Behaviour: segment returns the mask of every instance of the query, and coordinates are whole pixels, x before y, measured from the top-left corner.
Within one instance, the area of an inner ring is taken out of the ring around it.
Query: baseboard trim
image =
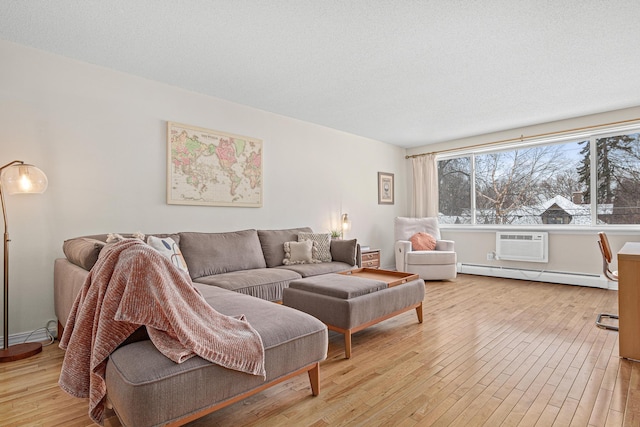
[[[14,334],[9,334],[9,346],[26,342],[37,342],[50,341],[50,337],[42,327],[34,332],[26,332]],[[57,328],[49,327],[49,332],[51,336],[56,337],[57,332]],[[4,337],[0,335],[0,340],[3,341]]]

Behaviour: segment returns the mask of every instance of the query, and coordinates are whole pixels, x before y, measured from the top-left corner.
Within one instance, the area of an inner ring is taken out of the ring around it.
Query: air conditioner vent
[[[496,232],[496,259],[503,260],[534,262],[548,262],[548,232]]]

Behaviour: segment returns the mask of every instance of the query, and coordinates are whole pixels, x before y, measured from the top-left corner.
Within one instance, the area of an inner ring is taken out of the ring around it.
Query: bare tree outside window
[[[468,156],[464,157],[443,160],[438,162],[439,198],[439,210],[442,222],[458,224],[469,224],[472,222],[471,197],[471,157]]]
[[[476,155],[476,208],[477,224],[538,224],[543,222],[542,214],[552,206],[546,207],[544,203],[558,195],[570,201],[573,192],[579,190],[578,184],[573,175],[577,159],[574,154],[578,147],[576,143],[570,143],[535,147],[480,155]]]
[[[524,225],[543,224],[584,224],[590,222],[590,206],[584,203],[583,193],[585,189],[578,174],[581,158],[579,141],[549,145],[543,145],[514,150],[495,152],[439,161],[440,201],[440,218],[442,223],[469,223],[475,208],[476,224],[519,224]],[[471,181],[472,157],[474,161],[474,176],[475,206],[471,207]]]

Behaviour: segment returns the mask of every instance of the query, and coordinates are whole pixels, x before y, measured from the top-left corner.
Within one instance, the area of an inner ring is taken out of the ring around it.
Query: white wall
[[[495,227],[458,227],[452,226],[442,231],[443,238],[455,240],[457,245],[458,262],[496,267],[509,267],[583,274],[600,274],[602,270],[602,259],[597,244],[597,231],[606,231],[615,254],[626,241],[640,241],[640,226],[613,226],[593,228],[585,227],[548,226],[542,230],[549,231],[549,263],[529,263],[506,261],[487,261],[487,252],[495,251]],[[515,129],[446,142],[439,144],[413,148],[406,151],[408,155],[467,147],[482,144],[516,138],[570,130],[588,126],[592,126],[640,118],[640,107],[631,108]],[[406,160],[407,174],[407,188],[412,188],[411,160]],[[614,268],[618,267],[614,259]]]
[[[10,334],[28,331],[45,325],[46,321],[54,318],[52,285],[54,259],[62,256],[62,240],[80,235],[109,232],[225,231],[252,228],[282,228],[309,226],[318,231],[328,231],[338,220],[341,211],[349,213],[353,227],[346,237],[382,250],[382,266],[393,266],[393,217],[406,214],[407,199],[404,191],[396,191],[396,205],[377,205],[377,171],[395,173],[397,184],[406,182],[405,150],[391,145],[232,103],[6,42],[0,40],[0,129],[1,165],[17,158],[36,165],[49,176],[49,188],[44,195],[7,196],[10,233]],[[263,139],[263,208],[238,208],[166,205],[166,121],[173,121]]]

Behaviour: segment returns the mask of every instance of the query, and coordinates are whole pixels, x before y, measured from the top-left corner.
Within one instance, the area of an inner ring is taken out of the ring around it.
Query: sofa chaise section
[[[259,377],[223,368],[197,357],[192,358],[181,364],[175,364],[165,357],[147,340],[123,346],[112,354],[107,365],[106,380],[109,399],[124,426],[151,426],[174,422],[182,423],[199,417],[260,391],[269,386],[301,373],[308,371],[314,395],[318,393],[318,363],[326,358],[327,346],[327,329],[320,321],[299,311],[245,295],[206,285],[195,284],[209,304],[221,313],[233,316],[244,314],[261,336],[265,348],[266,382]]]

